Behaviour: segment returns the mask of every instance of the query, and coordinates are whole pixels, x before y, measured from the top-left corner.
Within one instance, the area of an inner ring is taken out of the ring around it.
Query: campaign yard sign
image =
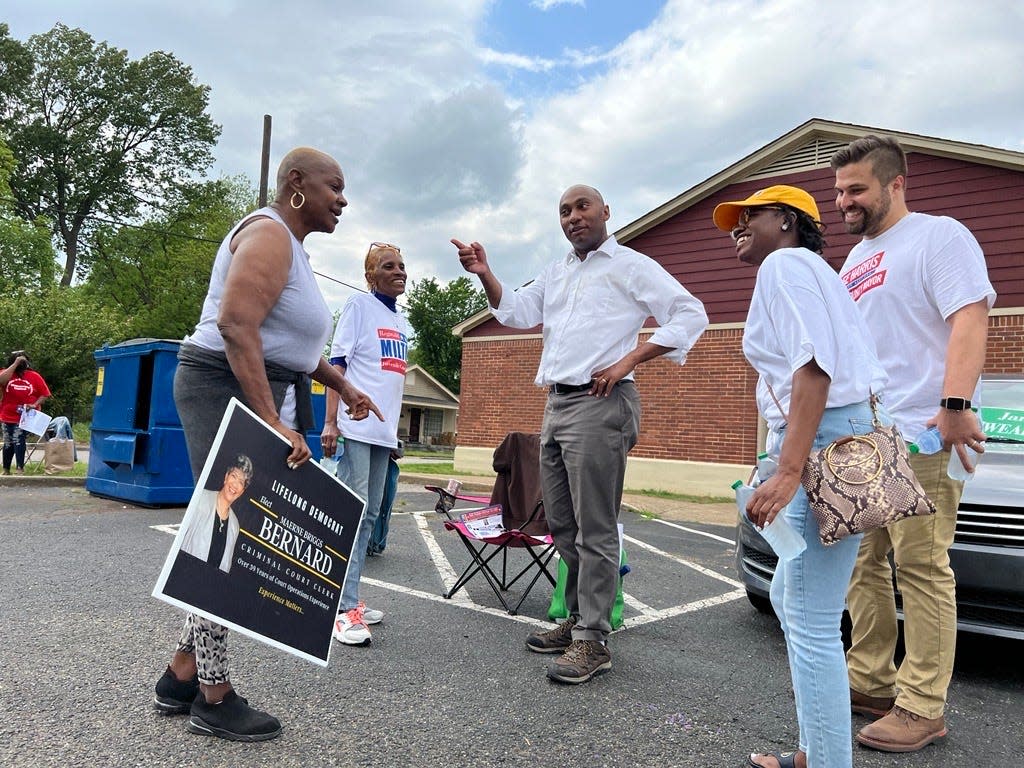
[[[333,627],[355,537],[363,514],[364,500],[311,460],[293,471],[285,464],[291,444],[237,400],[230,400],[204,469],[153,591],[155,597],[325,667],[329,659]]]
[[[1024,442],[1024,410],[992,407],[981,407],[980,413],[983,429],[989,439],[1013,442]]]

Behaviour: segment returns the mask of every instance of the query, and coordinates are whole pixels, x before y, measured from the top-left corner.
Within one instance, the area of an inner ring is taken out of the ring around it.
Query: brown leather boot
[[[929,719],[909,711],[897,705],[887,715],[861,729],[856,735],[856,739],[860,744],[878,750],[889,752],[909,752],[916,751],[948,734],[944,724],[944,718]]]
[[[850,687],[851,711],[855,714],[859,714],[874,720],[884,716],[892,709],[895,703],[895,697],[880,697],[868,696]]]

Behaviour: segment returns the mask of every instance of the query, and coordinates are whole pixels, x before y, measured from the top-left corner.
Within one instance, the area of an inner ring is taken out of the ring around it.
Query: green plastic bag
[[[569,614],[565,600],[565,589],[568,572],[567,565],[559,558],[558,565],[558,574],[548,613],[548,618],[553,621],[560,622],[568,618]],[[620,551],[620,574],[616,596],[611,612],[610,623],[613,630],[617,630],[623,626],[623,618],[624,602],[622,586],[623,576],[629,572],[626,552],[623,547]]]

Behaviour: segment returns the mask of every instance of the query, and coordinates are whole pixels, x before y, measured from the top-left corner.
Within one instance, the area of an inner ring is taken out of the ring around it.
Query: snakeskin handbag
[[[843,436],[809,457],[802,472],[801,482],[819,527],[819,537],[823,545],[829,546],[852,534],[862,533],[891,524],[912,516],[935,514],[936,508],[921,486],[909,464],[909,455],[905,442],[895,425],[883,426],[878,419],[876,408],[876,395],[870,397],[873,428],[868,434]]]

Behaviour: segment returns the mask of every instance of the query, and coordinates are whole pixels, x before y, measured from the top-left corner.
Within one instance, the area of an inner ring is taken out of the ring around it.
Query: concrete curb
[[[85,477],[50,475],[12,475],[8,476],[0,475],[0,488],[9,487],[28,487],[32,486],[45,487],[68,486],[79,486],[84,487]]]
[[[479,477],[449,476],[445,475],[409,474],[402,472],[399,476],[399,482],[420,485],[430,485],[444,487],[450,479],[458,479],[462,484],[462,490],[476,494],[490,494],[493,489],[494,479]]]

